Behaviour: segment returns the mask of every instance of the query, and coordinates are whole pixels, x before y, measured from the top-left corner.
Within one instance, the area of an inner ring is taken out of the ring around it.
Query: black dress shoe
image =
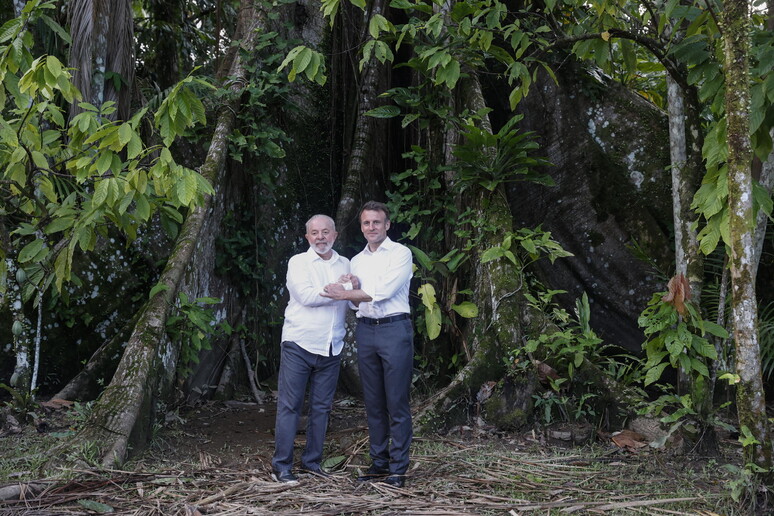
[[[319,477],[325,478],[329,478],[331,475],[323,470],[319,467],[313,468],[302,467],[301,470],[303,473],[313,475]]]
[[[290,470],[281,472],[277,471],[272,471],[272,478],[276,481],[282,483],[297,483],[298,479]]]
[[[390,475],[385,478],[381,480],[381,482],[394,487],[400,488],[404,487],[405,481],[405,477],[402,475]]]
[[[364,482],[378,480],[382,479],[388,476],[390,472],[388,468],[384,467],[379,467],[375,465],[371,465],[362,476],[357,477],[357,481]]]

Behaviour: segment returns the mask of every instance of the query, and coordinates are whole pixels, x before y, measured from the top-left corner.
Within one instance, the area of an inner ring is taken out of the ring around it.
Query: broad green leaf
[[[135,201],[135,215],[142,221],[147,221],[150,216],[150,206],[145,195],[137,194]]]
[[[176,189],[176,193],[181,205],[186,206],[190,205],[195,198],[197,190],[197,182],[195,177],[190,173],[183,176],[183,177],[177,184]]]
[[[95,182],[94,193],[92,199],[92,203],[95,208],[103,204],[106,200],[108,196],[109,190],[109,185],[107,179],[103,179]]]
[[[34,162],[35,166],[41,169],[47,169],[49,166],[48,160],[44,154],[38,151],[33,150],[31,153],[33,162]]]
[[[425,309],[425,321],[429,339],[433,340],[439,336],[442,324],[442,314],[439,306],[436,302],[432,307]]]
[[[504,251],[501,247],[497,246],[491,248],[487,250],[482,254],[480,259],[481,263],[486,263],[493,260],[500,258],[504,256]]]
[[[127,145],[132,139],[135,134],[130,124],[124,123],[119,126],[118,132],[120,145],[124,146]]]
[[[705,377],[709,377],[709,372],[707,366],[701,361],[695,358],[691,358],[691,368],[696,371],[700,374]]]
[[[50,235],[58,232],[63,231],[72,227],[75,219],[71,216],[66,217],[60,217],[55,219],[49,224],[45,227],[44,232]]]
[[[702,325],[704,330],[708,333],[715,336],[720,338],[725,339],[729,338],[729,334],[727,330],[723,327],[713,322],[709,321],[703,321]]]
[[[59,77],[63,73],[63,68],[62,64],[55,56],[49,55],[46,59],[46,66],[48,70],[55,79]]]
[[[522,247],[526,250],[532,255],[537,255],[538,251],[533,240],[528,238],[525,238],[520,241]]]
[[[667,367],[668,363],[664,362],[650,369],[646,373],[644,383],[645,386],[649,385],[659,380],[665,368]]]
[[[396,106],[392,105],[386,105],[377,107],[366,112],[365,115],[375,118],[392,118],[400,115],[400,108]]]
[[[461,316],[465,318],[473,318],[478,316],[478,307],[474,303],[467,301],[461,303],[456,305],[452,305],[451,308]]]
[[[417,290],[418,295],[420,295],[423,304],[427,309],[431,309],[437,305],[436,297],[436,293],[434,288],[432,284],[428,283],[423,283]]]
[[[18,258],[19,263],[25,263],[31,261],[42,249],[44,244],[44,240],[38,238],[29,243],[25,245],[19,253]]]
[[[157,283],[151,290],[148,298],[149,300],[153,298],[156,294],[160,292],[169,290],[169,286],[165,284],[161,283]]]
[[[433,270],[432,261],[421,249],[411,245],[408,245],[408,246],[414,254],[414,255],[422,266],[427,270]]]

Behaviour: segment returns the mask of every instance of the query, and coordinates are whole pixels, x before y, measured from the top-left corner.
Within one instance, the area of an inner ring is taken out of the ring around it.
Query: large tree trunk
[[[504,372],[502,357],[507,349],[522,342],[522,328],[525,323],[525,307],[523,293],[523,280],[521,271],[505,259],[483,263],[476,258],[472,281],[473,301],[478,307],[480,313],[466,331],[470,359],[449,384],[423,403],[417,412],[415,420],[426,429],[443,430],[461,417],[467,417],[471,404],[471,393],[477,391],[485,382],[500,379]],[[491,247],[502,245],[502,236],[513,229],[513,219],[502,185],[493,192],[479,187],[465,199],[466,204],[476,211],[476,220],[486,220],[488,225],[499,228],[499,233],[487,231],[479,246],[479,255]],[[481,112],[486,106],[478,78],[472,71],[467,79],[461,80],[459,95],[465,108],[473,112]],[[482,128],[491,132],[491,124],[485,115],[482,120]]]
[[[730,220],[731,254],[730,262],[732,293],[732,312],[736,350],[736,370],[739,377],[736,396],[739,425],[744,433],[745,427],[758,443],[744,446],[745,463],[753,463],[767,471],[771,466],[771,446],[762,380],[757,321],[757,301],[755,291],[756,271],[753,267],[753,204],[751,169],[752,152],[749,131],[750,86],[749,71],[749,52],[750,4],[744,0],[729,0],[724,3],[722,18],[725,72],[726,78],[725,105],[728,145],[728,196]]]
[[[585,291],[588,296],[592,313],[591,325],[600,338],[634,352],[641,352],[644,336],[637,324],[637,318],[654,291],[662,289],[664,285],[651,264],[641,260],[640,252],[654,259],[656,267],[666,274],[673,266],[673,242],[669,228],[672,220],[667,117],[650,103],[615,82],[587,73],[579,66],[564,62],[556,71],[557,83],[545,74],[539,74],[536,83],[516,109],[525,116],[519,126],[526,131],[536,131],[541,148],[537,152],[554,165],[541,170],[553,178],[556,186],[552,187],[526,182],[513,183],[508,189],[508,197],[517,227],[541,227],[574,256],[554,262],[540,261],[534,265],[542,281],[551,288],[567,290],[567,294],[556,297],[570,310]],[[497,107],[493,114],[506,112],[505,97],[494,84],[486,90],[489,104]],[[605,94],[594,94],[601,87]]]
[[[144,444],[149,430],[150,407],[160,366],[174,368],[176,364],[163,364],[158,359],[159,345],[164,337],[167,315],[177,295],[179,285],[196,246],[199,233],[209,213],[212,197],[208,196],[186,218],[167,263],[158,283],[165,286],[165,290],[157,293],[145,306],[125,349],[117,370],[110,384],[94,406],[90,418],[70,444],[61,447],[51,456],[55,457],[85,441],[97,444],[102,464],[109,467],[121,463],[126,459],[130,438],[137,444]],[[239,105],[239,93],[244,87],[245,65],[237,52],[229,75],[235,79],[231,83],[232,101],[220,112],[206,160],[201,169],[202,175],[218,189],[227,152],[227,138],[231,131]],[[244,47],[249,53],[257,36],[255,29],[262,20],[250,1],[245,1],[240,14],[240,23],[247,27],[243,41]]]
[[[355,125],[352,141],[349,147],[351,149],[336,213],[336,227],[344,241],[349,241],[358,229],[357,212],[360,202],[363,198],[362,186],[375,184],[374,178],[369,178],[369,171],[373,170],[373,158],[370,154],[372,149],[377,149],[375,144],[377,126],[385,123],[364,114],[376,106],[380,81],[386,68],[373,54],[371,59],[365,64],[360,74]],[[383,15],[386,0],[377,0],[372,2],[362,25],[366,29],[372,16]]]

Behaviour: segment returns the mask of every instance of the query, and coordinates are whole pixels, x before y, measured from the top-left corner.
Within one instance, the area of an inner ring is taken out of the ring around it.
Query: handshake
[[[359,281],[355,275],[348,274],[340,276],[337,282],[326,285],[320,295],[329,298],[338,300],[347,299],[344,296],[346,291],[356,290],[360,288]]]

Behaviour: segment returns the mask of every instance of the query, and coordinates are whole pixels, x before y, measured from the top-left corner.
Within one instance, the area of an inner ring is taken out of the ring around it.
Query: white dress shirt
[[[342,351],[345,331],[344,323],[348,302],[328,299],[320,295],[326,285],[337,282],[340,276],[350,272],[350,261],[333,250],[330,260],[323,260],[311,246],[307,252],[295,255],[289,259],[286,284],[291,298],[286,309],[282,333],[282,341],[292,341],[308,352],[324,356],[337,355]]]
[[[410,313],[409,296],[409,288],[412,275],[412,254],[409,248],[391,240],[388,236],[380,245],[375,252],[371,252],[368,246],[353,258],[351,264],[352,274],[358,278],[360,283],[360,288],[373,299],[369,302],[362,302],[356,307],[357,317],[380,318],[406,313]]]

